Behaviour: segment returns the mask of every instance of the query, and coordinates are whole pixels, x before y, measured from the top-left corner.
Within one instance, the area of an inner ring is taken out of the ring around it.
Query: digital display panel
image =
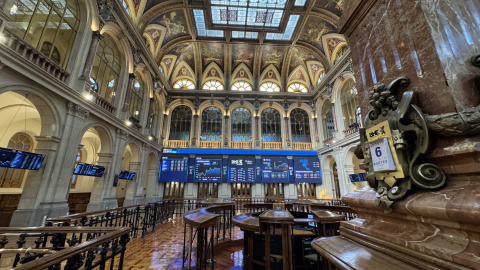
[[[10,167],[20,169],[37,170],[39,169],[45,157],[44,155],[25,152],[20,151],[16,151],[16,155],[14,159],[11,162],[11,163]]]
[[[255,157],[230,157],[229,162],[229,174],[228,181],[233,183],[236,182],[255,182]]]
[[[5,167],[9,168],[11,165],[12,160],[14,159],[16,155],[16,151],[15,150],[0,148],[0,167]]]
[[[81,175],[97,177],[102,177],[104,173],[105,169],[105,167],[91,164],[81,163],[77,163],[73,174],[76,175]]]
[[[204,158],[200,157],[196,157],[194,182],[221,182],[222,176],[222,158],[220,157],[216,158],[212,157]]]
[[[133,172],[122,170],[119,175],[118,178],[119,179],[130,180],[134,180],[134,179],[136,175],[136,174],[137,173]]]
[[[294,166],[295,182],[312,183],[321,183],[321,177],[320,162],[318,158],[294,158]]]
[[[265,183],[289,183],[289,170],[287,158],[262,158],[262,181]]]
[[[350,174],[349,177],[351,182],[356,182],[367,181],[366,178],[366,173],[361,173],[357,174]]]
[[[188,157],[162,157],[160,168],[159,182],[186,182],[188,174]]]

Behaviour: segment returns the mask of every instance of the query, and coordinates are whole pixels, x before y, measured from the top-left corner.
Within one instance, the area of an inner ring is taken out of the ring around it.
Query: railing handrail
[[[65,249],[55,253],[35,260],[12,269],[17,270],[37,270],[44,269],[48,267],[62,262],[68,259],[77,254],[85,252],[91,249],[99,246],[104,243],[111,241],[124,235],[128,235],[132,229],[129,228],[117,228],[117,229],[104,235],[98,237],[88,241],[82,243],[76,246]],[[48,227],[49,230],[53,227]],[[94,229],[89,229],[92,231]]]
[[[80,226],[76,227],[68,226],[49,226],[47,227],[0,227],[0,234],[7,233],[39,233],[109,233],[126,227],[92,227]]]

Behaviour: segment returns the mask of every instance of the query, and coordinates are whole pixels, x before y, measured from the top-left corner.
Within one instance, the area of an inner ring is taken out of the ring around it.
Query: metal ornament
[[[414,91],[405,91],[400,101],[396,100],[395,96],[400,89],[407,87],[410,83],[408,78],[402,77],[395,80],[387,87],[383,84],[376,85],[370,92],[370,104],[373,108],[365,118],[364,128],[360,128],[360,138],[361,144],[354,153],[360,159],[364,158],[369,170],[366,177],[369,185],[377,190],[376,205],[383,207],[385,213],[391,213],[393,201],[404,198],[410,190],[415,188],[429,190],[437,189],[445,185],[446,178],[445,173],[436,165],[422,162],[422,158],[429,151],[430,141],[428,126],[425,116],[417,105],[416,95]],[[381,149],[387,150],[388,157],[384,157]],[[376,166],[378,171],[374,171],[374,160]],[[380,144],[383,148],[375,147]]]

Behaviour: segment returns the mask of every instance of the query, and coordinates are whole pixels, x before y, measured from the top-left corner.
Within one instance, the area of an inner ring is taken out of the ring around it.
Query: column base
[[[66,201],[62,202],[46,202],[40,203],[38,207],[33,209],[18,209],[14,211],[10,224],[10,227],[22,227],[43,226],[45,221],[47,218],[56,217],[67,215],[69,211],[69,207]]]

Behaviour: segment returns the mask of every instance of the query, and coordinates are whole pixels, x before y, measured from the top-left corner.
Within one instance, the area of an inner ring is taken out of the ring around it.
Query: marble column
[[[161,142],[162,142],[161,146],[168,146],[168,138],[166,138],[166,131],[168,126],[167,125],[168,118],[168,114],[164,114],[163,122],[162,125]]]
[[[255,117],[255,144],[254,148],[261,148],[260,141],[260,129],[261,131],[259,124],[259,118],[260,118],[257,114]]]
[[[37,137],[38,144],[34,152],[47,155],[44,163],[39,171],[31,171],[26,179],[21,198],[16,211],[14,211],[10,225],[13,226],[37,226],[41,225],[45,217],[51,217],[65,215],[69,209],[67,202],[77,153],[79,144],[83,135],[82,130],[84,126],[84,120],[90,113],[88,110],[77,104],[70,102],[67,105],[67,111],[64,120],[64,126],[63,133],[59,139],[52,136]]]
[[[335,104],[333,103],[331,103],[332,119],[333,117],[334,128],[335,132],[338,131],[338,126],[335,109]]]
[[[194,115],[193,118],[194,122],[193,120],[193,133],[191,141],[191,146],[196,146],[197,144],[197,125],[199,116],[198,115]]]
[[[134,205],[135,203],[135,197],[136,197],[138,182],[141,180],[136,177],[136,179],[132,181],[131,180],[127,181],[126,192],[124,204],[124,206]],[[138,174],[140,170],[141,163],[139,162],[130,162],[129,169],[129,171],[134,172]]]
[[[133,90],[135,80],[136,76],[134,73],[130,73],[129,76],[126,93],[124,101],[123,109],[127,111],[129,110],[130,104],[131,95]]]
[[[93,186],[89,203],[87,207],[87,211],[96,211],[105,209],[110,208],[115,208],[117,205],[117,201],[115,196],[110,196],[111,189],[116,189],[116,187],[113,187],[113,183],[115,175],[119,171],[115,171],[113,167],[113,153],[98,153],[98,159],[97,164],[100,166],[104,166],[106,170],[102,178],[94,178]]]
[[[157,167],[153,169],[149,168],[147,174],[146,196],[146,202],[151,202],[161,199],[157,197],[159,197],[159,193],[158,186],[159,186],[158,179],[159,168]]]
[[[88,53],[85,62],[83,70],[81,77],[88,81],[89,76],[90,77],[96,55],[98,48],[99,43],[102,38],[102,36],[99,31],[93,31],[92,33],[92,37]]]
[[[292,147],[290,137],[290,132],[289,117],[284,117],[285,129],[286,148],[290,148]]]
[[[316,117],[312,120],[314,120],[315,136],[315,140],[318,144],[319,140],[318,124],[318,117]]]
[[[224,139],[224,144],[223,142],[224,147],[228,147],[229,137],[228,132],[229,120],[229,116],[227,115],[225,115],[225,119],[224,123],[225,125],[224,132],[224,136],[223,141]]]

